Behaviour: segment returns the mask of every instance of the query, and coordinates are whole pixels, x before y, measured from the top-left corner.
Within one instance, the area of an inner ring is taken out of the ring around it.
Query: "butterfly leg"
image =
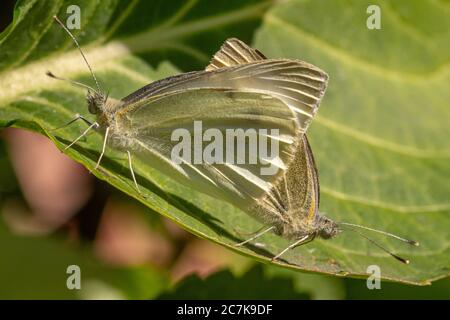
[[[257,231],[249,232],[245,232],[233,227],[234,232],[238,234],[240,236],[251,236],[255,235],[260,232],[264,229],[266,228],[266,226],[262,226],[262,227],[256,230]]]
[[[66,127],[79,120],[81,120],[87,124],[87,125],[91,126],[93,123],[85,118],[81,115],[77,113],[72,120],[71,120],[65,124],[56,128],[49,130],[51,131],[55,131],[63,128]]]
[[[99,166],[106,149],[106,146],[109,133],[110,128],[108,127],[107,126],[105,133],[102,149],[101,153],[94,169],[97,170]]]
[[[79,137],[72,141],[69,145],[64,148],[64,151],[70,148],[71,147],[83,137],[91,130],[96,127],[98,127],[98,123],[96,122],[95,122],[91,124]]]
[[[276,226],[272,226],[260,232],[248,239],[242,242],[235,244],[236,247],[242,246],[246,244],[251,241],[252,241],[266,233],[276,228],[274,227]]]
[[[278,254],[271,259],[272,262],[276,260],[280,257],[285,253],[290,250],[298,246],[306,243],[312,240],[314,238],[310,236],[312,235],[306,235],[293,243],[283,250]]]
[[[137,191],[141,196],[142,194],[140,190],[136,180],[134,171],[132,166],[132,162],[131,155],[130,151],[127,151],[128,159],[129,168],[131,173],[134,184]]]

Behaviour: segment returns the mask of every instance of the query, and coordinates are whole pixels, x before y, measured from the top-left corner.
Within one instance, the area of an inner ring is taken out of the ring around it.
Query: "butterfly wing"
[[[116,114],[116,120],[123,132],[128,132],[128,148],[150,165],[159,169],[188,186],[222,199],[244,208],[258,199],[271,188],[272,184],[283,171],[287,169],[295,151],[298,128],[295,115],[290,108],[280,100],[265,94],[222,89],[203,88],[179,91],[158,95],[123,107]],[[234,135],[240,130],[242,141]],[[262,152],[265,147],[267,152]],[[204,160],[209,156],[210,160]]]
[[[302,61],[285,59],[267,59],[259,52],[251,48],[241,41],[236,39],[229,39],[215,55],[205,71],[193,72],[178,75],[154,82],[123,99],[125,103],[131,103],[157,95],[183,90],[188,90],[196,88],[205,88],[228,89],[240,91],[260,93],[272,96],[282,101],[291,108],[296,115],[299,129],[302,133],[306,132],[310,123],[317,111],[327,86],[328,76],[324,71],[312,65]]]

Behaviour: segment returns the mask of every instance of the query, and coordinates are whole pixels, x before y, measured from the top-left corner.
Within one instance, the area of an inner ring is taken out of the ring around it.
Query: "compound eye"
[[[98,110],[98,108],[94,101],[90,100],[92,101],[88,101],[88,109],[91,114],[97,114]]]
[[[86,98],[88,106],[88,111],[92,114],[96,114],[98,111],[98,109],[95,98],[89,91],[88,94]]]

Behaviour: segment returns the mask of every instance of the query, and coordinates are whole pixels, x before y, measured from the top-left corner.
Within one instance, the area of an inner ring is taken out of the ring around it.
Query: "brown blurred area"
[[[0,132],[0,138],[6,141],[7,149],[23,197],[8,197],[0,210],[2,219],[14,233],[48,235],[55,233],[71,242],[90,245],[96,257],[109,264],[123,266],[149,265],[169,270],[173,280],[176,281],[191,273],[205,277],[223,267],[242,263],[242,258],[219,246],[191,235],[167,219],[145,207],[106,184],[98,180],[83,167],[59,151],[50,140],[43,136],[25,130],[9,128]]]

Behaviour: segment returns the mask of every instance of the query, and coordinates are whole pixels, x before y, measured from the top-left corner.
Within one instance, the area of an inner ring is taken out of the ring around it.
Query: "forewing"
[[[118,124],[131,133],[131,148],[142,160],[197,190],[213,195],[241,207],[247,207],[271,189],[272,184],[287,168],[293,157],[297,144],[298,126],[294,112],[282,101],[267,94],[237,91],[232,89],[203,88],[178,91],[156,95],[125,106],[116,115]],[[214,155],[222,150],[222,161],[205,161],[205,153],[201,153],[201,160],[195,158],[195,146],[198,141],[210,139],[196,149],[206,151],[208,146],[215,142],[216,152],[207,153]],[[173,153],[174,148],[183,142],[186,131],[190,139],[190,161],[181,152]],[[241,142],[231,133],[237,133],[236,129],[242,129]],[[260,141],[265,141],[266,153],[265,155]],[[227,152],[231,152],[233,158],[227,158]],[[222,141],[218,141],[217,135],[222,136]],[[230,149],[230,140],[234,149]],[[202,139],[204,133],[207,137]]]
[[[265,60],[207,71],[192,72],[161,80],[147,86],[124,99],[124,103],[131,103],[159,95],[184,90],[203,88],[225,89],[258,93],[274,97],[285,103],[295,113],[300,131],[305,133],[310,123],[317,111],[326,88],[328,76],[318,68],[302,61],[279,59],[281,60]]]

